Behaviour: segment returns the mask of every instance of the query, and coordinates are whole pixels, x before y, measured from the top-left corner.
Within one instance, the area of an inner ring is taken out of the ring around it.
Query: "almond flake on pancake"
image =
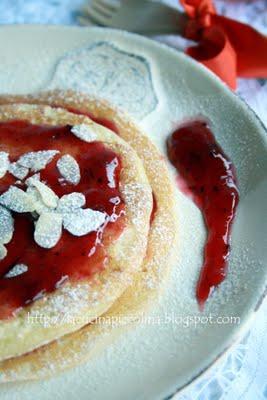
[[[10,242],[12,238],[14,230],[14,221],[11,212],[7,209],[1,206],[0,207],[0,241],[2,244],[6,244]]]
[[[79,124],[81,125],[76,125],[71,128],[71,132],[78,138],[86,142],[91,142],[96,140],[97,138],[97,137],[96,133],[92,131],[92,130],[88,125],[84,124]]]
[[[56,208],[58,203],[58,197],[53,191],[53,190],[43,183],[37,179],[32,177],[28,179],[27,180],[26,184],[29,186],[35,187],[39,193],[41,197],[44,204],[48,207],[52,208]]]
[[[37,173],[33,175],[28,178],[25,182],[27,186],[30,185],[31,180],[35,180],[40,181],[41,177],[40,173]]]
[[[3,240],[0,239],[1,247],[0,246],[1,257],[5,257],[7,253],[6,248],[2,245],[11,240],[14,229],[14,223],[12,215],[10,211],[14,211],[19,213],[30,212],[36,220],[35,224],[34,237],[35,242],[41,247],[49,249],[55,246],[60,239],[63,227],[75,236],[83,236],[100,228],[104,223],[106,219],[106,213],[89,209],[81,209],[86,203],[85,197],[82,193],[74,192],[63,196],[59,199],[52,189],[40,180],[40,173],[38,173],[25,180],[27,187],[26,192],[15,186],[11,186],[5,193],[0,196],[0,224],[1,222],[0,233]],[[62,175],[65,179],[74,183],[78,183],[80,179],[80,171],[79,166],[75,159],[69,155],[65,155],[59,160],[57,165]],[[42,152],[37,152],[26,154],[16,162],[13,166],[21,167],[21,159],[27,167],[23,167],[29,173],[29,168],[32,170],[38,168],[33,165],[31,155]],[[41,167],[40,162],[37,167]]]
[[[0,196],[0,204],[8,208],[9,210],[20,213],[29,212],[33,212],[35,208],[34,203],[34,199],[28,194],[22,190],[14,186],[10,186],[10,188]]]
[[[0,261],[4,259],[5,258],[7,254],[7,250],[5,246],[4,245],[0,243]]]
[[[51,209],[45,205],[38,190],[34,187],[30,187],[32,186],[28,187],[26,191],[30,196],[34,198],[35,209],[34,212],[35,212],[39,215],[43,214],[42,213],[51,211]]]
[[[118,160],[119,159],[115,158],[108,164],[107,169],[107,175],[109,182],[108,181],[108,186],[111,188],[115,188],[116,184],[116,183],[114,179],[114,172],[115,170],[118,166]]]
[[[60,214],[52,213],[43,213],[39,218],[35,226],[34,238],[36,243],[41,247],[49,249],[53,247],[57,244],[60,239],[62,232],[62,217]]]
[[[59,200],[58,204],[57,211],[63,214],[68,213],[70,213],[84,206],[86,202],[85,196],[82,193],[74,192],[67,195],[63,195]]]
[[[37,172],[45,168],[48,163],[51,162],[55,155],[59,153],[59,151],[55,150],[45,150],[47,151],[42,151],[30,152],[23,155],[18,159],[17,163],[22,166],[28,168],[33,172]]]
[[[1,151],[0,154],[0,178],[3,178],[8,170],[9,164],[9,156],[7,152]]]
[[[64,228],[72,234],[76,236],[83,236],[93,231],[96,231],[105,221],[106,217],[106,213],[101,212],[90,209],[81,209],[69,214],[65,214],[63,217],[63,224]]]
[[[16,178],[20,180],[22,180],[26,178],[26,177],[29,173],[29,169],[20,165],[16,162],[14,162],[10,164],[8,168],[8,172],[9,172]]]
[[[63,156],[57,161],[57,167],[60,173],[65,180],[70,183],[76,185],[79,183],[81,178],[79,166],[77,162],[73,157],[68,154],[67,154]]]
[[[12,278],[20,275],[28,271],[28,266],[24,264],[17,264],[3,277],[8,278]]]

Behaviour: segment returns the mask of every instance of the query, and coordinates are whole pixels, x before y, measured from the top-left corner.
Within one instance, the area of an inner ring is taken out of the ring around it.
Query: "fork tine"
[[[107,17],[113,16],[112,15],[115,10],[116,9],[112,8],[104,2],[100,0],[91,0],[90,6]]]
[[[109,19],[110,21],[110,16],[109,16],[101,10],[100,10],[96,7],[93,6],[93,4],[91,4],[86,7],[86,13],[89,17],[91,19],[97,23],[97,24],[104,25],[108,25]]]
[[[77,21],[78,19],[79,24],[83,26],[87,26],[90,25],[91,20],[89,18],[81,16],[78,16]]]
[[[116,0],[92,0],[90,1],[98,4],[101,5],[107,9],[109,9],[111,11],[115,11],[121,6],[120,1]]]

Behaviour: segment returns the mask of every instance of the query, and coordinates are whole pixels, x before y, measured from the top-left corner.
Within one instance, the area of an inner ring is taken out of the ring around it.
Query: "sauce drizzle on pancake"
[[[59,152],[40,174],[41,181],[45,182],[54,192],[59,197],[75,192],[82,193],[86,199],[85,207],[106,213],[108,217],[106,223],[98,230],[80,237],[74,236],[65,230],[56,246],[48,250],[38,246],[34,240],[34,219],[31,213],[20,214],[12,213],[15,221],[13,238],[6,246],[8,255],[0,261],[0,319],[5,319],[13,316],[16,311],[49,292],[53,291],[68,279],[76,281],[90,277],[104,269],[107,258],[106,248],[122,233],[125,225],[125,206],[119,189],[120,175],[122,166],[120,156],[100,142],[95,141],[87,143],[74,136],[71,132],[72,126],[58,126],[54,127],[33,125],[24,121],[11,121],[0,123],[0,150],[8,153],[11,162],[15,162],[24,153],[43,150],[58,150]],[[78,163],[80,170],[81,178],[78,184],[74,185],[62,180],[56,162],[65,154],[70,154]],[[6,191],[12,184],[24,189],[25,184],[16,182],[17,180],[12,174],[8,173],[0,180],[0,195]],[[27,270],[23,273],[13,276],[8,276],[8,272],[16,265],[27,265]]]

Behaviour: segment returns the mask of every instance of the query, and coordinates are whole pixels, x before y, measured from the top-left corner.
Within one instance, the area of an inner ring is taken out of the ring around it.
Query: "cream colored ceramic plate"
[[[168,48],[138,36],[116,31],[93,28],[29,26],[0,27],[0,93],[25,93],[50,87],[70,87],[92,92],[109,99],[129,111],[164,153],[166,136],[185,118],[202,115],[209,118],[216,137],[237,168],[241,197],[232,237],[232,251],[228,277],[208,302],[204,314],[199,313],[194,293],[195,285],[202,262],[202,248],[205,238],[205,231],[200,212],[189,199],[177,191],[177,215],[180,225],[180,246],[177,250],[177,264],[166,293],[160,305],[153,310],[154,322],[141,324],[122,337],[95,360],[47,381],[21,384],[2,385],[0,389],[0,400],[15,399],[16,395],[25,400],[34,398],[59,400],[76,398],[100,400],[107,399],[162,399],[191,381],[211,364],[240,334],[262,299],[266,283],[267,235],[266,207],[267,189],[267,137],[264,128],[249,108],[232,93],[213,75],[190,59]],[[222,316],[240,318],[240,324],[204,323],[211,313],[215,319]],[[196,318],[202,316],[202,323],[189,323],[189,316]]]

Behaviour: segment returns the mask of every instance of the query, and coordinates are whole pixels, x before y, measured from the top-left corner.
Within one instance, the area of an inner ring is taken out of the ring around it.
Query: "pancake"
[[[73,366],[98,354],[100,350],[131,326],[133,323],[125,323],[125,317],[130,316],[131,322],[136,321],[150,306],[156,306],[160,298],[161,291],[165,287],[174,256],[173,250],[177,240],[177,223],[174,218],[175,212],[174,189],[165,163],[162,156],[148,138],[140,129],[125,113],[118,110],[106,102],[98,99],[89,98],[85,95],[72,92],[55,91],[28,96],[7,96],[0,97],[0,104],[22,102],[44,104],[48,104],[54,107],[60,107],[83,114],[89,115],[100,123],[104,123],[116,131],[120,137],[129,143],[132,148],[136,151],[144,166],[146,174],[153,192],[154,202],[153,218],[151,220],[146,256],[141,269],[135,276],[134,284],[127,288],[123,294],[103,316],[111,324],[101,323],[89,324],[81,329],[33,352],[18,358],[5,361],[0,366],[3,381],[17,380],[38,379],[52,375],[56,371],[60,371]]]
[[[116,216],[116,222],[111,219],[115,214],[109,215],[106,209],[101,212],[87,208],[95,217],[104,216],[99,225],[104,225],[103,232],[94,239],[94,254],[81,258],[77,248],[83,235],[87,241],[87,236],[79,231],[80,227],[74,226],[80,214],[83,220],[88,213],[73,211],[75,220],[64,210],[63,227],[74,235],[62,236],[53,249],[38,241],[39,246],[30,242],[29,248],[20,249],[20,243],[16,242],[16,229],[26,226],[17,224],[18,203],[21,207],[20,197],[15,198],[16,204],[8,203],[1,190],[0,203],[16,212],[14,237],[7,247],[7,264],[12,254],[13,248],[21,253],[15,254],[16,260],[19,256],[19,265],[25,258],[31,262],[41,255],[38,267],[40,276],[46,284],[42,269],[51,268],[50,275],[57,274],[57,265],[52,264],[46,265],[44,260],[52,260],[46,254],[56,250],[61,252],[61,258],[71,271],[70,261],[62,258],[67,253],[74,264],[79,256],[79,274],[82,274],[81,267],[86,270],[92,257],[94,261],[90,267],[92,271],[90,275],[78,279],[74,270],[75,279],[67,279],[58,286],[58,281],[53,290],[47,291],[38,286],[38,294],[27,300],[21,309],[13,306],[14,300],[21,300],[19,292],[24,290],[25,281],[29,287],[34,286],[36,277],[30,275],[30,266],[24,275],[4,277],[1,273],[0,292],[1,301],[0,312],[1,317],[0,326],[0,359],[3,360],[24,354],[80,328],[105,312],[125,290],[140,267],[146,253],[149,224],[152,207],[152,197],[151,190],[141,162],[134,150],[115,134],[85,117],[71,114],[61,109],[53,109],[47,106],[23,105],[0,106],[0,120],[2,130],[14,129],[14,125],[4,125],[5,122],[24,121],[15,123],[22,135],[30,122],[30,129],[35,130],[35,125],[41,126],[41,132],[37,132],[35,141],[37,145],[32,148],[32,143],[14,141],[10,132],[0,144],[1,151],[8,153],[11,161],[16,162],[18,157],[39,149],[40,135],[45,135],[44,128],[65,127],[69,133],[68,140],[63,139],[57,140],[58,131],[53,130],[53,137],[47,143],[47,151],[58,150],[56,166],[63,155],[76,158],[80,161],[78,152],[80,143],[84,142],[82,157],[98,158],[93,166],[103,163],[109,180],[106,186],[102,183],[93,186],[94,190],[106,188],[113,197],[115,188],[114,176],[110,177],[112,164],[106,167],[107,160],[101,155],[111,154],[114,160],[120,159],[121,167],[118,190],[124,203],[123,214],[123,227],[119,235],[113,239],[114,228],[122,216]],[[63,319],[57,324],[29,323],[31,317],[35,315],[45,315],[49,322],[60,312],[64,314],[66,310],[75,316],[75,324]],[[86,198],[86,207],[93,192],[87,194],[88,186],[92,186],[89,171],[81,168],[81,183],[87,187],[82,191]],[[88,143],[72,134],[71,127],[81,128],[93,136],[93,141]],[[41,214],[35,223],[34,239],[37,240],[37,226],[42,216],[52,215],[54,225],[60,211],[36,211]],[[71,194],[76,193],[74,184],[69,184],[65,181],[55,186],[59,192]],[[50,187],[30,177],[32,186],[46,190],[44,196]],[[10,182],[11,173],[2,178],[1,189]],[[102,251],[105,251],[102,268],[96,268],[97,263],[102,256]],[[25,197],[27,192],[17,188],[17,182],[12,183],[11,188],[16,187]],[[13,307],[15,312],[5,318],[8,309]],[[71,246],[71,242],[75,243],[71,254],[66,246]],[[0,263],[1,269],[6,268],[4,258]],[[48,178],[55,172],[52,166],[49,172]],[[66,204],[60,202],[64,196],[60,196],[58,204]],[[29,209],[23,209],[22,213],[26,213]],[[88,222],[94,225],[95,219]],[[45,174],[46,167],[40,172]],[[97,205],[102,200],[97,198]],[[92,171],[96,176],[98,171]],[[37,251],[42,246],[46,248]],[[100,254],[97,248],[101,248]],[[40,191],[42,197],[44,192]]]

